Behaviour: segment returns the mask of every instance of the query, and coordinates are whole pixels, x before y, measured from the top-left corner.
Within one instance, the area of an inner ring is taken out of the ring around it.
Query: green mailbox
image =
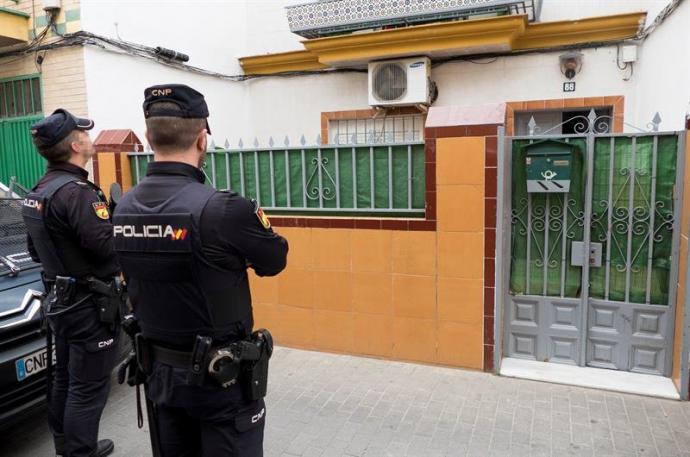
[[[546,140],[525,146],[525,161],[528,193],[568,193],[570,189],[571,171],[574,147],[568,143],[552,140]]]

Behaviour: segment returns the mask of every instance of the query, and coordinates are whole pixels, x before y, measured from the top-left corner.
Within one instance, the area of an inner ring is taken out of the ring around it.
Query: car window
[[[22,200],[13,198],[0,198],[0,277],[12,274],[13,268],[21,274],[21,270],[26,270],[39,266],[31,258],[28,252],[26,240],[27,232],[21,213],[22,207]]]

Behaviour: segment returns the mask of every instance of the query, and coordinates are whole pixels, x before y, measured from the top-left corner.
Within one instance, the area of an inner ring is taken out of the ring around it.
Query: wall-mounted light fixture
[[[573,79],[575,75],[579,73],[582,66],[582,62],[583,54],[579,52],[568,52],[559,56],[561,71],[568,79]]]

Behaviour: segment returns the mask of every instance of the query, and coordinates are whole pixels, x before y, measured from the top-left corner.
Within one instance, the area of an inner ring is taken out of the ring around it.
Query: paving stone
[[[615,430],[612,432],[615,450],[629,451],[634,449],[634,446],[632,434],[620,431]]]
[[[690,403],[663,400],[499,377],[483,373],[281,348],[276,348],[272,361],[264,448],[266,457],[442,457],[492,456],[539,457],[583,456],[606,457],[690,457]],[[136,428],[134,389],[114,384],[101,424],[101,435],[116,440],[115,456],[150,457],[148,430]],[[2,434],[0,453],[3,457],[33,457],[51,454],[51,440],[43,413],[35,415]]]

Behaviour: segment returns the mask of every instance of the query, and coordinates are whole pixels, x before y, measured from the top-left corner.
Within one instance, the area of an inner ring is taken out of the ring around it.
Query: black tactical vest
[[[61,238],[58,249],[54,240],[46,226],[46,216],[49,210],[51,199],[56,192],[67,184],[72,182],[83,181],[76,176],[68,174],[59,174],[38,191],[36,186],[26,197],[23,202],[22,215],[35,249],[40,259],[45,275],[47,279],[54,279],[56,275],[83,278],[91,273],[91,268],[83,259],[83,251],[75,240],[68,238]]]
[[[118,205],[113,219],[114,229],[114,245],[123,271],[128,282],[128,291],[145,338],[181,347],[191,347],[196,335],[210,336],[216,340],[223,340],[227,335],[236,333],[236,323],[245,320],[251,313],[251,299],[246,277],[238,282],[237,274],[213,264],[203,254],[200,227],[201,213],[216,190],[200,183],[189,183],[160,205],[148,208],[137,200],[137,193],[143,190],[137,187],[126,194]]]

